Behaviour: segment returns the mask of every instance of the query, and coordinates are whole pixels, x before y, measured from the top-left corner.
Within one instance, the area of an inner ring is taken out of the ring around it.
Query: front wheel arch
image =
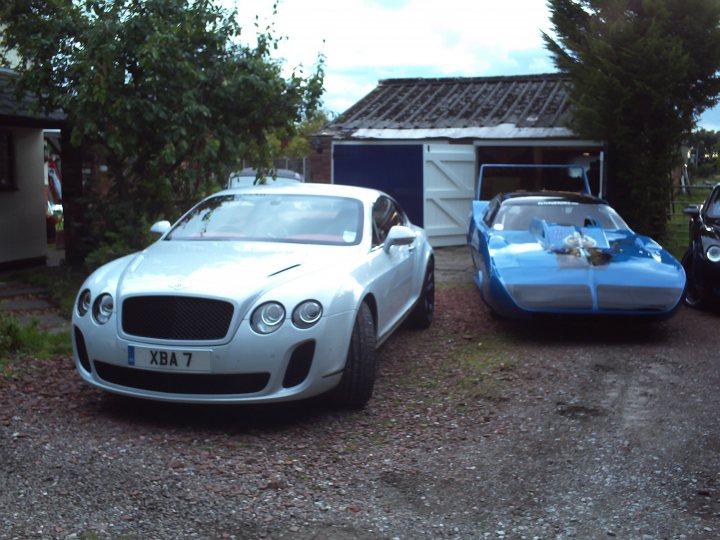
[[[430,256],[427,261],[423,275],[423,280],[421,286],[421,290],[416,303],[406,320],[407,326],[417,329],[425,329],[429,328],[434,318],[435,302],[435,262],[434,257]]]
[[[702,288],[697,283],[694,275],[695,251],[691,245],[682,258],[681,263],[685,271],[686,277],[686,285],[683,297],[684,302],[687,306],[702,310],[708,304],[703,296]]]
[[[340,408],[362,409],[371,397],[375,383],[377,360],[375,319],[367,302],[363,302],[358,310],[352,332],[344,369],[341,379],[337,386],[329,392],[328,397],[333,405]]]

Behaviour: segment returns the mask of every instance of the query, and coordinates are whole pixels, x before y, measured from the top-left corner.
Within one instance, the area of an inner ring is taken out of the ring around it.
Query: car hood
[[[575,227],[547,226],[543,229],[531,227],[530,231],[492,232],[488,245],[496,271],[504,282],[533,284],[570,283],[595,285],[602,284],[617,284],[625,282],[641,283],[648,286],[675,287],[684,288],[684,271],[672,255],[651,239],[628,231],[605,231],[596,227]]]
[[[700,227],[700,234],[706,237],[715,239],[720,240],[720,219],[716,218],[705,218],[704,223],[705,227]]]
[[[130,260],[119,277],[117,293],[120,297],[143,294],[176,294],[199,295],[234,298],[254,296],[271,287],[338,264],[340,247],[298,244],[216,241],[158,241]],[[347,249],[342,252],[346,261],[348,253]]]

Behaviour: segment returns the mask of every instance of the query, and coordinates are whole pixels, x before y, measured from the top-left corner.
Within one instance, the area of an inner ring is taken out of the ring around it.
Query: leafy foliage
[[[570,74],[573,84],[570,96],[573,107],[572,128],[583,137],[608,141],[608,198],[638,231],[660,238],[664,235],[667,208],[672,194],[671,172],[680,162],[679,146],[691,131],[699,113],[717,103],[720,90],[720,0],[548,0],[556,39],[544,33],[545,43],[559,69]]]
[[[691,178],[697,178],[708,179],[717,175],[720,164],[720,132],[702,129],[692,133],[688,139],[688,143],[691,149],[692,157],[689,167]]]
[[[278,41],[271,27],[262,30],[255,48],[240,44],[240,31],[233,14],[207,0],[18,0],[0,5],[3,46],[14,49],[24,61],[18,68],[17,92],[34,94],[44,112],[61,109],[66,113],[73,143],[89,150],[108,167],[109,179],[95,173],[86,187],[91,229],[83,232],[89,251],[100,247],[104,254],[117,254],[142,247],[146,240],[143,227],[155,219],[176,217],[183,205],[218,186],[241,157],[266,167],[272,158],[268,139],[285,140],[292,137],[298,123],[316,110],[322,93],[323,61],[321,55],[313,72],[307,76],[299,67],[287,79],[282,76],[283,63],[271,57]]]
[[[326,111],[322,110],[317,110],[306,118],[298,125],[297,134],[293,137],[286,141],[277,141],[274,149],[275,153],[275,157],[297,158],[298,159],[306,157],[311,152],[310,143],[312,135],[321,129],[332,119],[332,115]]]

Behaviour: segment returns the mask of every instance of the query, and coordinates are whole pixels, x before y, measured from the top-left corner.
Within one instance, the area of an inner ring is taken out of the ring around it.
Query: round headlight
[[[720,262],[720,246],[714,245],[709,247],[706,253],[708,259],[712,262]]]
[[[93,317],[98,324],[106,324],[112,315],[114,308],[114,302],[112,297],[110,294],[104,293],[97,297],[93,304]]]
[[[292,318],[293,324],[299,328],[309,328],[318,322],[322,315],[322,306],[317,300],[307,300],[298,305],[293,312]]]
[[[251,327],[257,332],[263,334],[268,334],[277,330],[281,325],[285,318],[285,310],[283,306],[276,302],[268,302],[258,307],[253,313],[251,317]]]
[[[80,316],[84,316],[87,313],[91,306],[91,294],[89,289],[83,290],[78,299],[77,306],[77,311]]]

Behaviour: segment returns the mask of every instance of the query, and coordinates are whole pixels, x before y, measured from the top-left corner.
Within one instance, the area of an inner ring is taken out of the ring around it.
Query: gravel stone
[[[70,358],[13,360],[11,374],[0,375],[0,538],[77,539],[193,538],[202,539],[431,539],[717,538],[720,524],[720,387],[718,314],[681,308],[674,318],[657,323],[556,321],[515,323],[493,319],[473,286],[460,279],[438,286],[436,320],[427,332],[401,330],[380,349],[378,378],[373,398],[363,411],[332,411],[323,400],[260,407],[193,406],[127,399],[98,391],[79,381]]]

